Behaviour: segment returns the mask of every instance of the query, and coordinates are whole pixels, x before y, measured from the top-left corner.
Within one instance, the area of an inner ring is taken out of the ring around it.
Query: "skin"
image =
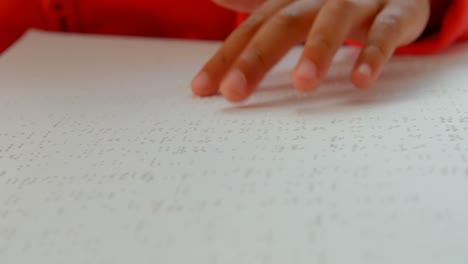
[[[317,88],[326,76],[334,56],[345,39],[352,39],[365,43],[356,61],[350,78],[357,88],[368,88],[378,77],[384,65],[390,58],[397,47],[413,42],[426,30],[431,17],[430,6],[442,1],[418,0],[212,0],[218,4],[237,11],[250,12],[251,16],[229,36],[222,46],[206,63],[192,81],[192,90],[196,96],[211,96],[220,92],[228,101],[235,102],[243,101],[251,95],[268,72],[291,48],[299,43],[305,43],[303,53],[292,73],[292,82],[296,89],[303,92],[308,92]]]

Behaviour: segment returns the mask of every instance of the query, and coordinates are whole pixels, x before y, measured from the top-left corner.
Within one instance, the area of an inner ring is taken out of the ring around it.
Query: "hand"
[[[346,38],[363,42],[364,45],[353,69],[351,80],[359,88],[369,87],[378,77],[383,66],[393,54],[397,47],[413,42],[422,34],[429,20],[431,0],[269,0],[265,1],[229,0],[215,0],[242,10],[253,9],[251,16],[227,38],[224,44],[204,66],[192,82],[192,90],[196,95],[207,96],[216,94],[219,90],[227,100],[234,102],[242,101],[251,95],[266,74],[294,45],[305,41],[303,53],[293,72],[292,80],[295,87],[300,91],[306,92],[315,89],[325,77],[335,54]]]

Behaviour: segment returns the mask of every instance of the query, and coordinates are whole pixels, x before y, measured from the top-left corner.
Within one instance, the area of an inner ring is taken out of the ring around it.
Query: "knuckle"
[[[244,21],[243,25],[247,27],[251,27],[254,28],[258,27],[262,24],[265,19],[265,16],[261,13],[257,12],[252,14]]]
[[[254,13],[248,17],[237,29],[236,31],[242,34],[246,34],[249,35],[254,33],[263,23],[265,19],[264,15],[260,13]]]
[[[231,58],[230,60],[226,53],[227,52],[221,52],[219,55],[218,59],[220,64],[224,66],[229,65],[231,62]]]
[[[334,50],[334,46],[331,39],[330,38],[325,36],[326,35],[316,35],[307,43],[306,47],[310,49],[315,51],[319,51],[323,52],[328,53]]]
[[[227,39],[247,35],[253,34],[255,31],[256,27],[248,23],[244,22],[245,23],[240,24],[238,28],[236,28],[233,32]]]
[[[282,9],[272,20],[272,22],[276,27],[288,29],[293,29],[302,23],[302,17],[300,13],[301,12],[296,12],[295,10],[289,9]]]
[[[421,7],[418,1],[405,1],[400,5],[402,5],[401,10],[408,13],[409,14],[418,14],[421,9]]]
[[[243,54],[241,58],[244,62],[252,65],[256,68],[260,68],[260,70],[264,70],[267,69],[269,64],[265,52],[258,46],[254,46],[250,48]]]
[[[350,10],[354,10],[358,8],[360,4],[355,0],[334,0],[329,3],[331,4],[333,8],[340,10],[344,10],[348,12],[353,12]]]
[[[221,49],[215,54],[209,62],[209,64],[210,64],[217,68],[218,67],[228,67],[232,62],[232,58],[225,49]]]
[[[366,50],[368,55],[371,56],[379,58],[386,58],[390,56],[393,52],[391,48],[389,46],[382,43],[370,43],[367,48]]]
[[[401,33],[403,29],[403,25],[401,15],[389,14],[388,15],[380,17],[377,22],[378,23],[380,32],[385,36],[393,36],[397,35]]]

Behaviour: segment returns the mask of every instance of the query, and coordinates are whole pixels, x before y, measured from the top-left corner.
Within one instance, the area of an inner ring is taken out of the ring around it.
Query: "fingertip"
[[[373,83],[374,79],[373,75],[374,77],[373,71],[370,65],[365,63],[360,65],[354,70],[354,71],[352,75],[352,81],[355,86],[360,89],[366,89]]]
[[[216,94],[216,93],[218,89],[215,84],[210,77],[206,72],[202,71],[195,76],[191,82],[191,85],[192,91],[195,95],[200,96],[210,96]]]
[[[317,67],[314,63],[309,60],[303,60],[298,66],[294,72],[292,80],[295,87],[298,91],[303,92],[309,92],[313,90],[317,87],[318,81],[318,71]]]
[[[308,79],[300,78],[302,77],[293,76],[293,81],[292,79],[293,85],[297,91],[305,93],[310,92],[316,89],[317,85],[313,82]]]
[[[244,74],[239,70],[231,70],[226,76],[220,85],[220,90],[222,94],[228,101],[235,102],[240,102],[246,99],[249,96],[247,80]]]

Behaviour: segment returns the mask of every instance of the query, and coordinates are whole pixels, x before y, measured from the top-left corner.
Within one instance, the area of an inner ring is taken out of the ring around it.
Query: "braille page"
[[[361,91],[353,88],[348,79],[350,68],[357,51],[346,47],[338,53],[328,80],[313,94],[298,94],[290,85],[289,76],[300,50],[294,50],[268,77],[251,99],[239,105],[232,105],[220,97],[196,98],[190,93],[189,82],[200,66],[220,45],[215,43],[70,35],[30,32],[19,43],[0,58],[0,264],[37,263],[59,264],[144,263],[173,264],[367,264],[467,264],[468,255],[468,46],[460,45],[441,54],[424,57],[399,57],[390,62],[378,83],[371,89]]]

